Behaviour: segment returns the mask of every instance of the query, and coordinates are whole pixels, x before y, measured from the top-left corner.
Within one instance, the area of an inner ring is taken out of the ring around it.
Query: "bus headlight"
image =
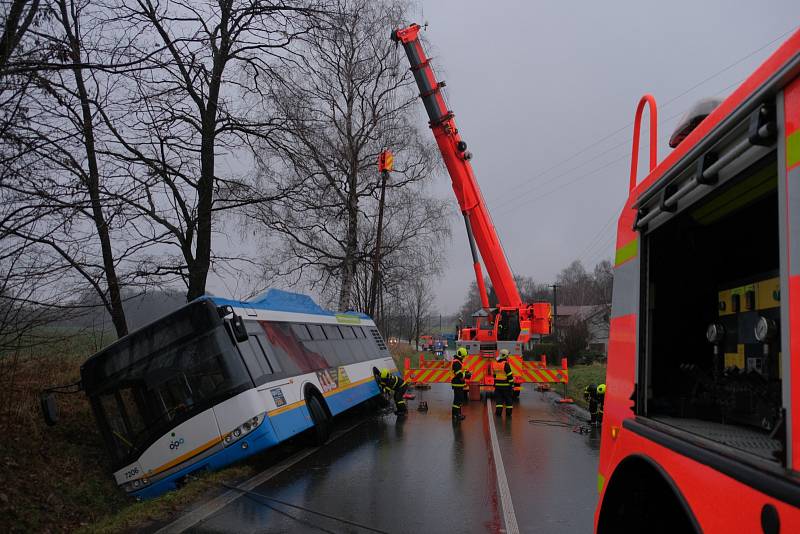
[[[250,433],[262,423],[267,413],[265,412],[249,419],[226,434],[223,440],[224,447],[226,447],[237,441]]]

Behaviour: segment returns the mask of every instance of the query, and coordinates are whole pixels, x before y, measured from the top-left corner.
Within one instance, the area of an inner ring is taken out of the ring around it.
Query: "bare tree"
[[[26,33],[31,26],[39,11],[40,0],[3,0],[0,4],[2,10],[0,23],[2,27],[0,38],[0,77],[4,76],[11,57],[17,49]]]
[[[416,347],[419,347],[419,339],[423,332],[423,328],[427,329],[428,323],[434,312],[433,310],[434,296],[430,285],[427,279],[423,278],[417,278],[408,285],[405,293],[402,297],[403,308],[408,319],[409,331],[409,341],[413,340]]]
[[[48,23],[30,32],[44,49],[41,59],[51,65],[60,64],[65,67],[29,72],[30,85],[24,101],[26,116],[5,131],[4,139],[18,150],[5,161],[2,195],[7,206],[13,206],[0,222],[4,235],[46,247],[63,265],[62,271],[69,270],[95,291],[110,316],[117,335],[123,337],[128,331],[122,300],[118,267],[137,247],[122,248],[120,253],[112,247],[111,225],[125,226],[120,202],[111,202],[105,192],[108,168],[102,160],[103,143],[97,130],[96,109],[104,100],[109,80],[82,67],[93,53],[94,42],[100,39],[100,29],[86,5],[69,0],[53,0]]]
[[[395,170],[388,188],[398,190],[429,178],[436,160],[430,144],[424,141],[416,127],[416,96],[410,75],[403,65],[403,58],[386,36],[386,28],[394,27],[402,18],[406,4],[392,1],[337,0],[326,25],[316,28],[303,37],[303,54],[297,65],[276,72],[272,83],[267,84],[267,113],[282,120],[281,124],[259,148],[262,174],[278,190],[292,190],[292,194],[262,210],[258,217],[272,233],[278,235],[283,254],[277,256],[276,273],[301,278],[308,269],[314,277],[310,283],[326,288],[336,287],[338,307],[345,310],[355,304],[354,290],[358,266],[369,253],[359,241],[365,218],[372,218],[380,181],[377,165],[378,153],[387,146],[395,152]]]
[[[596,295],[594,299],[597,304],[606,304],[610,305],[612,299],[613,281],[614,276],[613,271],[613,266],[609,260],[604,260],[594,266],[593,277]]]
[[[120,85],[116,108],[100,110],[104,121],[116,139],[115,156],[121,173],[127,173],[133,187],[119,198],[148,218],[160,231],[158,241],[167,245],[160,255],[152,257],[147,274],[180,277],[186,284],[188,301],[204,294],[212,262],[228,260],[212,254],[212,237],[220,229],[222,213],[249,204],[273,200],[259,192],[241,160],[243,147],[254,139],[267,137],[273,125],[269,119],[253,119],[252,102],[245,98],[245,82],[249,80],[248,92],[264,83],[274,64],[295,60],[290,49],[294,41],[309,30],[319,12],[316,2],[273,2],[261,0],[176,1],[165,3],[143,0],[108,4],[116,17],[112,22],[122,33],[136,35],[119,55],[127,64],[142,57],[138,68],[125,70],[125,82]]]
[[[562,325],[559,329],[559,339],[561,346],[561,354],[567,357],[570,365],[574,364],[581,353],[587,349],[590,339],[590,335],[589,320],[577,313],[576,316],[570,319],[566,325]]]
[[[446,263],[446,258],[442,252],[450,233],[450,212],[448,203],[442,200],[426,197],[424,192],[412,185],[405,188],[391,190],[386,205],[383,222],[384,226],[377,280],[377,306],[372,316],[379,324],[386,307],[379,304],[389,298],[402,295],[413,281],[420,278],[430,280],[440,276]],[[370,299],[374,272],[371,262],[375,254],[377,227],[374,202],[362,207],[364,216],[359,237],[361,254],[354,278],[353,305],[358,309],[367,310]]]

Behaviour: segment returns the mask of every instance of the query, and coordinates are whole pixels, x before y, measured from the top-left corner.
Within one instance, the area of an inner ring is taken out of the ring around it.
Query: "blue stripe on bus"
[[[378,386],[374,380],[347,389],[339,393],[332,394],[325,399],[332,414],[336,415],[344,411],[357,404],[367,400],[379,394]]]
[[[296,408],[266,418],[260,426],[244,438],[196,463],[192,463],[174,473],[131,495],[139,499],[151,499],[176,488],[176,483],[188,474],[203,470],[215,471],[269,448],[296,435],[312,426],[312,420],[304,403]],[[380,392],[374,380],[330,395],[325,400],[332,414],[336,415],[352,407],[373,397]],[[242,443],[247,443],[247,448],[242,447]]]

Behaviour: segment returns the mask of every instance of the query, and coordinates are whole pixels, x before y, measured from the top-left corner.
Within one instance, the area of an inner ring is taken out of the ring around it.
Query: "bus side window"
[[[323,325],[322,327],[325,334],[328,340],[340,340],[342,337],[340,332],[337,326],[333,325]]]
[[[309,332],[312,340],[317,341],[323,341],[327,340],[322,328],[320,325],[314,325],[310,324],[306,325]]]
[[[298,339],[302,341],[308,341],[312,339],[312,337],[306,326],[307,325],[294,323],[290,325],[293,332]]]
[[[365,350],[357,333],[360,329],[360,327],[340,326],[343,335],[345,348],[346,347],[357,362],[366,361],[367,359],[367,353]]]
[[[334,325],[323,325],[323,329],[329,341],[329,345],[337,357],[337,360],[342,364],[346,364],[353,363],[355,360],[348,347],[346,342],[343,338],[342,332],[338,326]]]
[[[239,348],[247,367],[250,371],[254,381],[258,384],[263,383],[263,377],[274,373],[273,369],[261,344],[256,335],[250,335],[247,342],[242,342],[237,345]]]
[[[307,324],[306,327],[310,334],[310,340],[302,342],[308,351],[322,355],[331,367],[335,367],[340,364],[339,359],[334,350],[331,343],[325,335],[321,326],[317,325]]]
[[[368,331],[366,327],[359,327],[355,329],[361,331],[361,335],[359,341],[361,344],[367,360],[377,358],[377,351],[373,340],[371,335]]]

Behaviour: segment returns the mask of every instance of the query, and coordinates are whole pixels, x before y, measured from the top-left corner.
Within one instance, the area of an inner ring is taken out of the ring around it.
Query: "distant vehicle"
[[[129,495],[148,499],[172,489],[187,475],[203,469],[215,470],[275,445],[310,428],[319,442],[326,440],[332,427],[331,417],[379,394],[372,367],[395,367],[374,321],[365,315],[350,312],[339,314],[322,309],[306,296],[274,290],[256,302],[242,302],[206,296],[122,338],[88,359],[81,369],[82,384],[112,459],[115,480]]]
[[[798,30],[721,102],[704,101],[690,110],[669,141],[674,150],[658,164],[655,100],[649,94],[642,98],[636,112],[628,199],[618,219],[605,400],[598,473],[599,503],[595,515],[597,532],[627,532],[648,524],[663,532],[800,532],[800,257],[800,34]],[[637,185],[638,134],[645,103],[650,105],[650,162],[648,175]]]
[[[419,337],[419,350],[424,351],[431,351],[434,343],[434,339],[433,336],[429,335],[423,335]]]
[[[399,341],[397,337],[390,337],[389,340],[388,339],[390,345],[394,345],[399,343]]]

